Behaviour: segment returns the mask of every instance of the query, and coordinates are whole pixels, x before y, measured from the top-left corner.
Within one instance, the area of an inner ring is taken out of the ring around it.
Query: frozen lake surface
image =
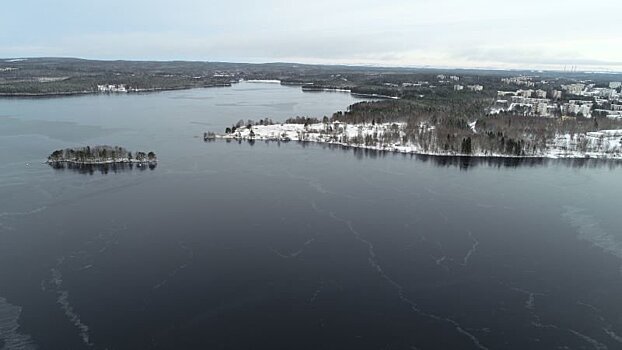
[[[271,118],[279,121],[295,115],[322,117],[358,101],[347,93],[303,93],[299,88],[263,83],[242,83],[232,87],[131,95],[101,95],[45,99],[0,99],[0,349],[138,349],[143,348],[304,349],[622,349],[622,263],[621,168],[615,162],[476,160],[419,157],[296,143],[202,142],[203,131],[220,131],[241,119]],[[156,151],[159,161],[156,169],[109,169],[105,172],[52,168],[42,162],[53,149],[104,144]]]

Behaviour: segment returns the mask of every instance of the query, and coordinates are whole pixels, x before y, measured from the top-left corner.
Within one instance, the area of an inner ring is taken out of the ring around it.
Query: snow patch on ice
[[[6,223],[3,219],[3,218],[7,218],[33,215],[41,212],[47,209],[46,205],[32,210],[20,212],[4,212],[0,213],[0,231],[4,230],[9,231],[13,231],[14,227]]]
[[[59,268],[62,264],[64,259],[60,259],[57,267],[51,269],[52,277],[50,284],[55,290],[57,294],[57,301],[66,316],[76,328],[78,328],[80,336],[84,344],[91,347],[93,344],[90,340],[89,328],[81,319],[79,315],[71,304],[69,298],[69,291],[62,289],[63,280],[63,276]]]
[[[178,273],[185,269],[193,262],[194,258],[194,250],[186,245],[184,241],[180,241],[178,244],[179,248],[185,251],[187,255],[186,261],[181,264],[169,273],[168,276],[153,286],[153,289],[159,289],[166,285],[172,279],[176,277]]]
[[[621,343],[622,345],[622,337],[617,334],[610,328],[604,328],[603,331],[613,339],[619,343]]]
[[[531,310],[533,313],[535,310],[535,300],[536,296],[543,296],[546,294],[534,292],[520,288],[512,287],[511,289],[513,290],[524,294],[527,295],[527,300],[526,300],[524,305],[526,309]]]
[[[18,306],[10,304],[5,298],[0,297],[0,341],[4,343],[3,350],[24,350],[35,349],[37,348],[30,336],[19,332],[19,325],[18,321],[21,315],[22,308]]]
[[[606,350],[609,348],[604,344],[603,344],[592,338],[586,335],[572,329],[569,329],[568,331],[587,342],[588,343],[598,350]]]
[[[476,251],[479,245],[479,241],[475,238],[474,237],[471,231],[468,231],[468,235],[471,241],[472,241],[472,245],[470,249],[465,256],[463,260],[463,266],[467,266],[470,258]]]
[[[587,241],[609,253],[621,258],[622,258],[622,242],[618,241],[615,236],[604,231],[594,217],[586,213],[584,209],[571,206],[563,206],[564,211],[562,217],[572,226],[577,229],[579,239]]]

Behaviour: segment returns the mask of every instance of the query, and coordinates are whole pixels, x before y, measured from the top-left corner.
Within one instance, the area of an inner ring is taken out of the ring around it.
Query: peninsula
[[[409,102],[385,100],[377,102],[362,102],[351,106],[349,111],[336,113],[330,118],[326,117],[321,121],[314,118],[291,118],[282,123],[274,123],[269,120],[240,122],[226,129],[224,134],[206,133],[207,137],[234,140],[261,140],[283,142],[291,141],[312,142],[375,150],[425,155],[448,156],[534,158],[579,158],[622,159],[622,120],[603,117],[589,119],[584,117],[558,119],[490,113],[463,113],[450,109],[438,109]],[[459,108],[465,108],[467,104],[462,104]]]

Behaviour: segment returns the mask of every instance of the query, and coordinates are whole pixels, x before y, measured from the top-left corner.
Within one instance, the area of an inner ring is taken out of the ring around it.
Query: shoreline
[[[564,135],[559,135],[546,149],[534,154],[517,155],[477,151],[468,154],[452,151],[436,151],[426,150],[418,144],[412,143],[405,144],[388,142],[384,143],[369,144],[343,141],[348,140],[353,136],[361,135],[361,128],[365,128],[367,133],[383,133],[396,125],[403,129],[403,124],[395,123],[380,124],[373,126],[366,124],[348,124],[336,122],[331,124],[311,124],[307,125],[297,124],[256,125],[249,129],[245,127],[228,134],[215,134],[216,139],[243,141],[264,141],[314,143],[321,145],[328,145],[365,150],[439,157],[466,157],[477,158],[536,159],[594,159],[622,161],[622,149],[610,152],[596,150],[585,152],[569,149],[567,145],[561,143],[567,141]],[[600,131],[587,133],[583,136],[597,138],[607,134],[616,139],[622,130],[602,130]],[[336,129],[340,127],[344,130],[338,133],[322,133],[327,126]]]
[[[396,100],[400,99],[399,97],[372,93],[363,93],[355,92],[351,89],[344,88],[330,87],[315,86],[311,84],[300,84],[303,92],[332,92],[349,93],[351,96],[361,98],[384,99],[391,99]]]
[[[224,87],[232,87],[233,83],[216,84],[203,86],[192,86],[176,87],[158,88],[142,89],[130,90],[126,92],[116,92],[84,91],[51,92],[47,93],[28,93],[24,92],[14,93],[0,93],[0,98],[34,98],[32,99],[41,98],[65,97],[94,95],[120,95],[148,93],[185,90]]]
[[[22,92],[12,93],[0,92],[0,99],[21,98],[27,99],[30,98],[34,99],[39,98],[55,98],[81,96],[94,95],[118,95],[135,94],[163,92],[210,88],[227,87],[231,87],[240,81],[235,82],[215,84],[202,86],[193,86],[171,87],[140,89],[129,90],[125,92],[103,92],[94,90],[74,91],[44,92]],[[303,92],[332,92],[347,93],[354,97],[360,98],[377,99],[391,99],[396,100],[400,97],[378,94],[368,93],[360,93],[354,92],[350,89],[346,89],[325,87],[314,87],[309,83],[297,83],[283,82],[279,80],[240,80],[249,83],[279,84],[283,86],[300,86]]]
[[[514,160],[518,159],[535,160],[593,160],[616,161],[622,161],[622,155],[612,157],[583,154],[585,155],[569,154],[566,155],[562,154],[553,156],[545,155],[532,155],[518,156],[499,154],[473,154],[451,153],[433,152],[405,151],[397,149],[387,148],[382,148],[371,146],[357,145],[335,142],[308,140],[284,140],[265,138],[240,138],[217,135],[215,139],[227,141],[244,141],[251,142],[258,141],[292,143],[308,143],[323,146],[334,146],[346,149],[353,149],[378,152],[383,152],[396,154],[409,155],[444,158],[464,158],[487,159],[510,159]]]

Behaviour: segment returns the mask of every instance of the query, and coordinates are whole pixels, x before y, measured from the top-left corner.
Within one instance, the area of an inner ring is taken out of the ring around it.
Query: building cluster
[[[460,81],[460,77],[459,76],[451,75],[449,76],[442,74],[438,75],[437,74],[437,78],[440,82],[444,82],[446,80],[457,82]]]
[[[531,89],[521,89],[514,91],[497,91],[498,99],[495,104],[495,109],[497,112],[504,111],[512,111],[516,112],[521,111],[524,115],[543,116],[553,116],[558,108],[557,100],[561,99],[561,91],[555,90],[550,91],[539,89],[535,90]]]
[[[0,67],[0,72],[5,72],[17,70],[19,68],[9,67]]]
[[[507,111],[521,112],[526,115],[545,116],[551,116],[557,107],[551,100],[547,98],[543,98],[527,96],[524,92],[520,93],[516,92],[509,92],[499,91],[498,93],[500,97],[505,97],[497,100],[495,104],[495,108],[496,112]]]
[[[586,85],[582,83],[572,83],[574,84],[562,85],[562,90],[563,90],[570,94],[575,95],[580,95],[585,89]]]
[[[578,100],[570,100],[566,103],[562,103],[560,109],[563,116],[581,116],[589,118],[593,117],[592,116],[592,109],[594,105],[592,101]]]
[[[402,87],[421,87],[430,86],[429,82],[427,81],[419,81],[415,82],[406,82],[402,83]]]
[[[234,73],[224,72],[220,72],[220,71],[213,74],[213,77],[218,78],[226,77],[228,78],[235,77],[235,75]],[[194,77],[197,78],[199,77]]]
[[[477,85],[477,84],[475,85],[467,85],[466,87],[468,90],[476,92],[483,91],[484,87],[481,85]]]
[[[579,104],[583,106],[589,105],[591,108],[590,115],[595,114],[612,118],[622,118],[622,91],[621,93],[622,82],[610,82],[607,87],[596,87],[596,84],[590,83],[585,83],[581,82],[567,85],[562,85],[562,89],[571,95],[584,97],[590,99],[590,101],[586,101],[574,99],[563,105],[562,111],[567,111],[568,114],[573,113],[578,114],[576,105]],[[587,116],[582,109],[582,115]]]
[[[128,92],[128,90],[126,86],[122,84],[107,84],[103,85],[97,85],[99,93],[100,92],[108,92],[123,93]]]
[[[484,87],[481,85],[467,85],[466,84],[466,89],[473,92],[478,92],[483,91]],[[454,91],[461,91],[465,89],[465,86],[457,84],[453,86]]]
[[[399,87],[399,85],[395,83],[391,83],[387,82],[385,83],[383,83],[383,85],[388,87],[397,88]]]
[[[435,77],[438,79],[438,84],[443,85],[447,85],[452,86],[453,84],[453,90],[456,91],[460,91],[464,90],[465,86],[458,83],[459,82],[461,78],[459,76],[453,75],[448,75],[440,74]]]
[[[565,85],[561,85],[561,90],[551,89],[547,90],[541,89],[519,89],[515,91],[498,91],[496,102],[490,113],[512,112],[530,116],[555,117],[555,116],[568,117],[581,116],[591,118],[594,114],[611,118],[622,118],[622,94],[619,90],[622,86],[621,82],[610,82],[608,88],[598,87],[595,84],[580,82]],[[501,82],[527,86],[536,86],[525,82],[532,82],[530,77],[503,78]],[[584,99],[578,98],[565,100],[563,96],[572,96],[585,97]]]
[[[501,81],[506,84],[511,85],[509,84],[524,86],[529,87],[533,87],[536,85],[535,84],[532,80],[533,77],[527,76],[521,76],[517,77],[503,78]]]
[[[459,83],[461,79],[459,76],[453,75],[448,75],[440,74],[435,77],[438,79],[438,83],[442,85],[443,84],[449,85],[450,87],[453,86],[453,91],[464,91],[466,90],[474,92],[479,92],[484,90],[484,86],[476,84],[470,85],[465,85]]]
[[[599,99],[616,100],[620,100],[620,94],[619,90],[622,83],[618,82],[610,82],[608,88],[596,87],[596,84],[577,83],[566,85],[562,85],[562,89],[569,94],[579,96],[590,97]]]

